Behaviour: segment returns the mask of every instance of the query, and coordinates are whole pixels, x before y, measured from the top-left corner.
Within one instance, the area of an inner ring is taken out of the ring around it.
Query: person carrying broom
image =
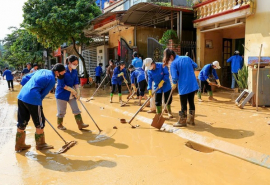
[[[28,80],[24,80],[23,86],[18,96],[18,118],[16,138],[15,147],[15,151],[19,152],[20,151],[28,149],[32,146],[30,145],[26,145],[25,142],[26,135],[25,130],[27,126],[31,116],[36,128],[35,138],[36,144],[36,149],[38,150],[49,149],[53,149],[53,146],[47,144],[45,141],[44,129],[45,125],[45,118],[43,113],[42,102],[45,97],[54,86],[56,77],[59,79],[63,78],[65,71],[65,67],[61,64],[56,64],[52,70],[43,69],[38,71],[34,73],[31,73],[23,77],[23,79],[25,78]]]
[[[123,80],[126,84],[128,83],[126,79],[127,79],[127,76],[125,67],[125,63],[122,61],[121,60],[118,66],[114,68],[112,79],[112,90],[110,94],[110,103],[112,103],[113,97],[113,95],[116,89],[116,85],[118,89],[119,102],[122,103],[122,98],[121,87]],[[125,80],[124,78],[125,76]]]

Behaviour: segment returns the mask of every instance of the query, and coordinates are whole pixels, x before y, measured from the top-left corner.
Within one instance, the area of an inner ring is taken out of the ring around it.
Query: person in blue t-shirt
[[[137,81],[139,89],[139,101],[138,105],[141,106],[141,101],[143,96],[146,100],[147,98],[147,97],[144,92],[145,92],[146,88],[147,88],[147,84],[145,76],[145,71],[141,68],[134,69],[136,68],[131,64],[128,68],[131,74],[131,84],[133,88],[134,91],[137,92],[137,89],[135,83],[135,79],[137,79]]]
[[[118,66],[114,68],[113,72],[112,81],[112,90],[110,94],[110,103],[112,103],[113,97],[113,95],[116,89],[116,85],[118,89],[119,102],[122,103],[122,99],[121,86],[123,81],[127,84],[128,82],[126,81],[127,77],[125,66],[125,62],[121,61],[120,61]],[[125,81],[124,79],[123,77],[125,77]]]
[[[9,67],[4,68],[6,69],[3,74],[3,80],[6,75],[6,79],[8,84],[8,89],[14,91],[13,84],[13,77],[12,72],[7,68]]]
[[[16,138],[15,151],[19,151],[29,149],[32,145],[25,145],[25,136],[26,138],[25,130],[27,126],[31,116],[33,121],[36,128],[35,138],[36,144],[36,149],[39,150],[47,149],[51,149],[54,147],[45,143],[45,137],[44,133],[45,121],[45,117],[43,113],[42,101],[52,88],[55,84],[55,80],[56,76],[59,79],[63,78],[65,71],[65,67],[61,64],[56,64],[52,70],[48,70],[44,69],[38,71],[24,76],[23,79],[26,78],[25,82],[18,96],[18,112],[17,116],[18,120],[17,125],[17,131]]]
[[[133,56],[132,65],[136,68],[142,68],[143,64],[142,59],[141,60],[138,56],[138,54],[135,50],[135,52],[133,52]],[[138,85],[137,78],[135,78],[135,84],[137,89],[138,89]],[[139,98],[139,91],[137,91],[137,98]]]
[[[24,71],[21,72],[21,77],[25,75],[26,74],[30,73],[31,69],[31,64],[29,63],[27,63],[26,68],[22,70]]]
[[[227,63],[231,63],[231,69],[232,77],[232,81],[231,88],[234,89],[235,87],[235,85],[236,81],[234,76],[235,74],[237,78],[238,74],[238,72],[243,66],[243,57],[241,56],[240,55],[239,51],[235,51],[234,54],[234,56],[231,56],[227,61]]]
[[[103,72],[102,69],[103,64],[102,63],[98,63],[100,64],[95,68],[96,84],[96,88],[97,87],[100,85],[101,81],[101,77]]]
[[[57,105],[57,117],[58,129],[62,130],[66,130],[66,129],[63,125],[63,119],[66,113],[67,103],[69,104],[71,108],[75,118],[77,124],[79,129],[81,130],[89,126],[88,124],[84,124],[82,119],[81,112],[78,107],[78,105],[76,99],[80,101],[80,88],[79,84],[78,73],[76,69],[78,65],[79,64],[78,59],[79,58],[74,55],[72,55],[67,58],[66,62],[67,66],[65,68],[66,72],[63,79],[58,79],[55,94]]]
[[[197,65],[190,57],[186,56],[177,56],[173,50],[166,49],[166,60],[167,62],[172,61],[170,69],[171,77],[172,77],[173,85],[172,89],[175,89],[178,84],[178,91],[180,99],[181,107],[181,111],[179,111],[179,118],[177,123],[172,126],[176,127],[183,127],[187,126],[187,124],[195,125],[194,119],[195,117],[195,105],[194,101],[195,93],[198,89],[199,88],[194,71],[195,68],[197,68]],[[187,116],[187,103],[189,103],[189,116]]]
[[[199,101],[202,102],[201,96],[201,92],[202,93],[205,86],[206,92],[207,90],[209,96],[209,100],[213,101],[217,101],[215,100],[217,99],[213,98],[213,93],[211,87],[212,82],[209,80],[216,80],[218,86],[220,87],[220,81],[217,74],[216,69],[220,69],[221,68],[218,61],[214,61],[212,64],[208,64],[203,67],[198,76],[199,82],[199,89],[197,94],[198,98]]]
[[[154,89],[155,91],[158,87],[159,88],[156,93],[155,96],[156,114],[161,115],[162,109],[162,99],[163,95],[162,95],[164,92],[164,98],[166,103],[168,101],[167,109],[169,118],[173,118],[171,110],[172,95],[169,100],[169,96],[171,91],[171,83],[170,83],[168,67],[167,65],[159,62],[155,63],[157,62],[152,61],[151,66],[149,71],[148,69],[148,85],[147,89],[149,93],[149,96],[152,97],[152,85],[154,81]]]

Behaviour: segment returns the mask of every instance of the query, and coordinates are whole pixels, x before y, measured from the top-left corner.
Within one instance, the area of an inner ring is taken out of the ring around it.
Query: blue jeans
[[[234,74],[237,76],[238,74],[237,73],[232,73],[232,81],[231,88],[234,89],[235,87],[236,80],[235,79]]]

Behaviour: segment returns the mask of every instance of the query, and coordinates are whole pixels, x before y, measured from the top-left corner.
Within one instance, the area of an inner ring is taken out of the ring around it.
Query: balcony
[[[194,0],[193,2],[194,4],[193,9],[194,7],[194,11],[195,21],[193,22],[197,22],[201,20],[204,20],[221,15],[243,9],[251,7],[251,6],[253,2],[252,0]]]

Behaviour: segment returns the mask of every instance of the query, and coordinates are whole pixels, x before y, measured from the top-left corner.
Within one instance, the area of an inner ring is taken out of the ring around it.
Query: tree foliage
[[[43,54],[43,49],[44,49],[40,43],[38,43],[36,36],[32,35],[28,31],[24,29],[20,29],[13,27],[11,29],[10,27],[11,33],[9,34],[2,40],[5,51],[2,56],[2,60],[7,62],[15,67],[17,67],[25,64],[29,62],[34,63],[41,63],[44,61],[42,60]]]
[[[67,42],[72,43],[75,51],[82,61],[84,66],[84,72],[85,78],[88,74],[85,67],[85,63],[84,59],[78,52],[75,46],[76,43],[81,45],[84,44],[89,44],[90,39],[84,36],[83,30],[89,21],[95,17],[101,14],[100,10],[93,0],[52,0],[28,0],[25,4],[23,8],[24,14],[24,19],[23,26],[38,37],[38,41],[42,43],[45,47],[49,47],[58,48],[62,43]]]

